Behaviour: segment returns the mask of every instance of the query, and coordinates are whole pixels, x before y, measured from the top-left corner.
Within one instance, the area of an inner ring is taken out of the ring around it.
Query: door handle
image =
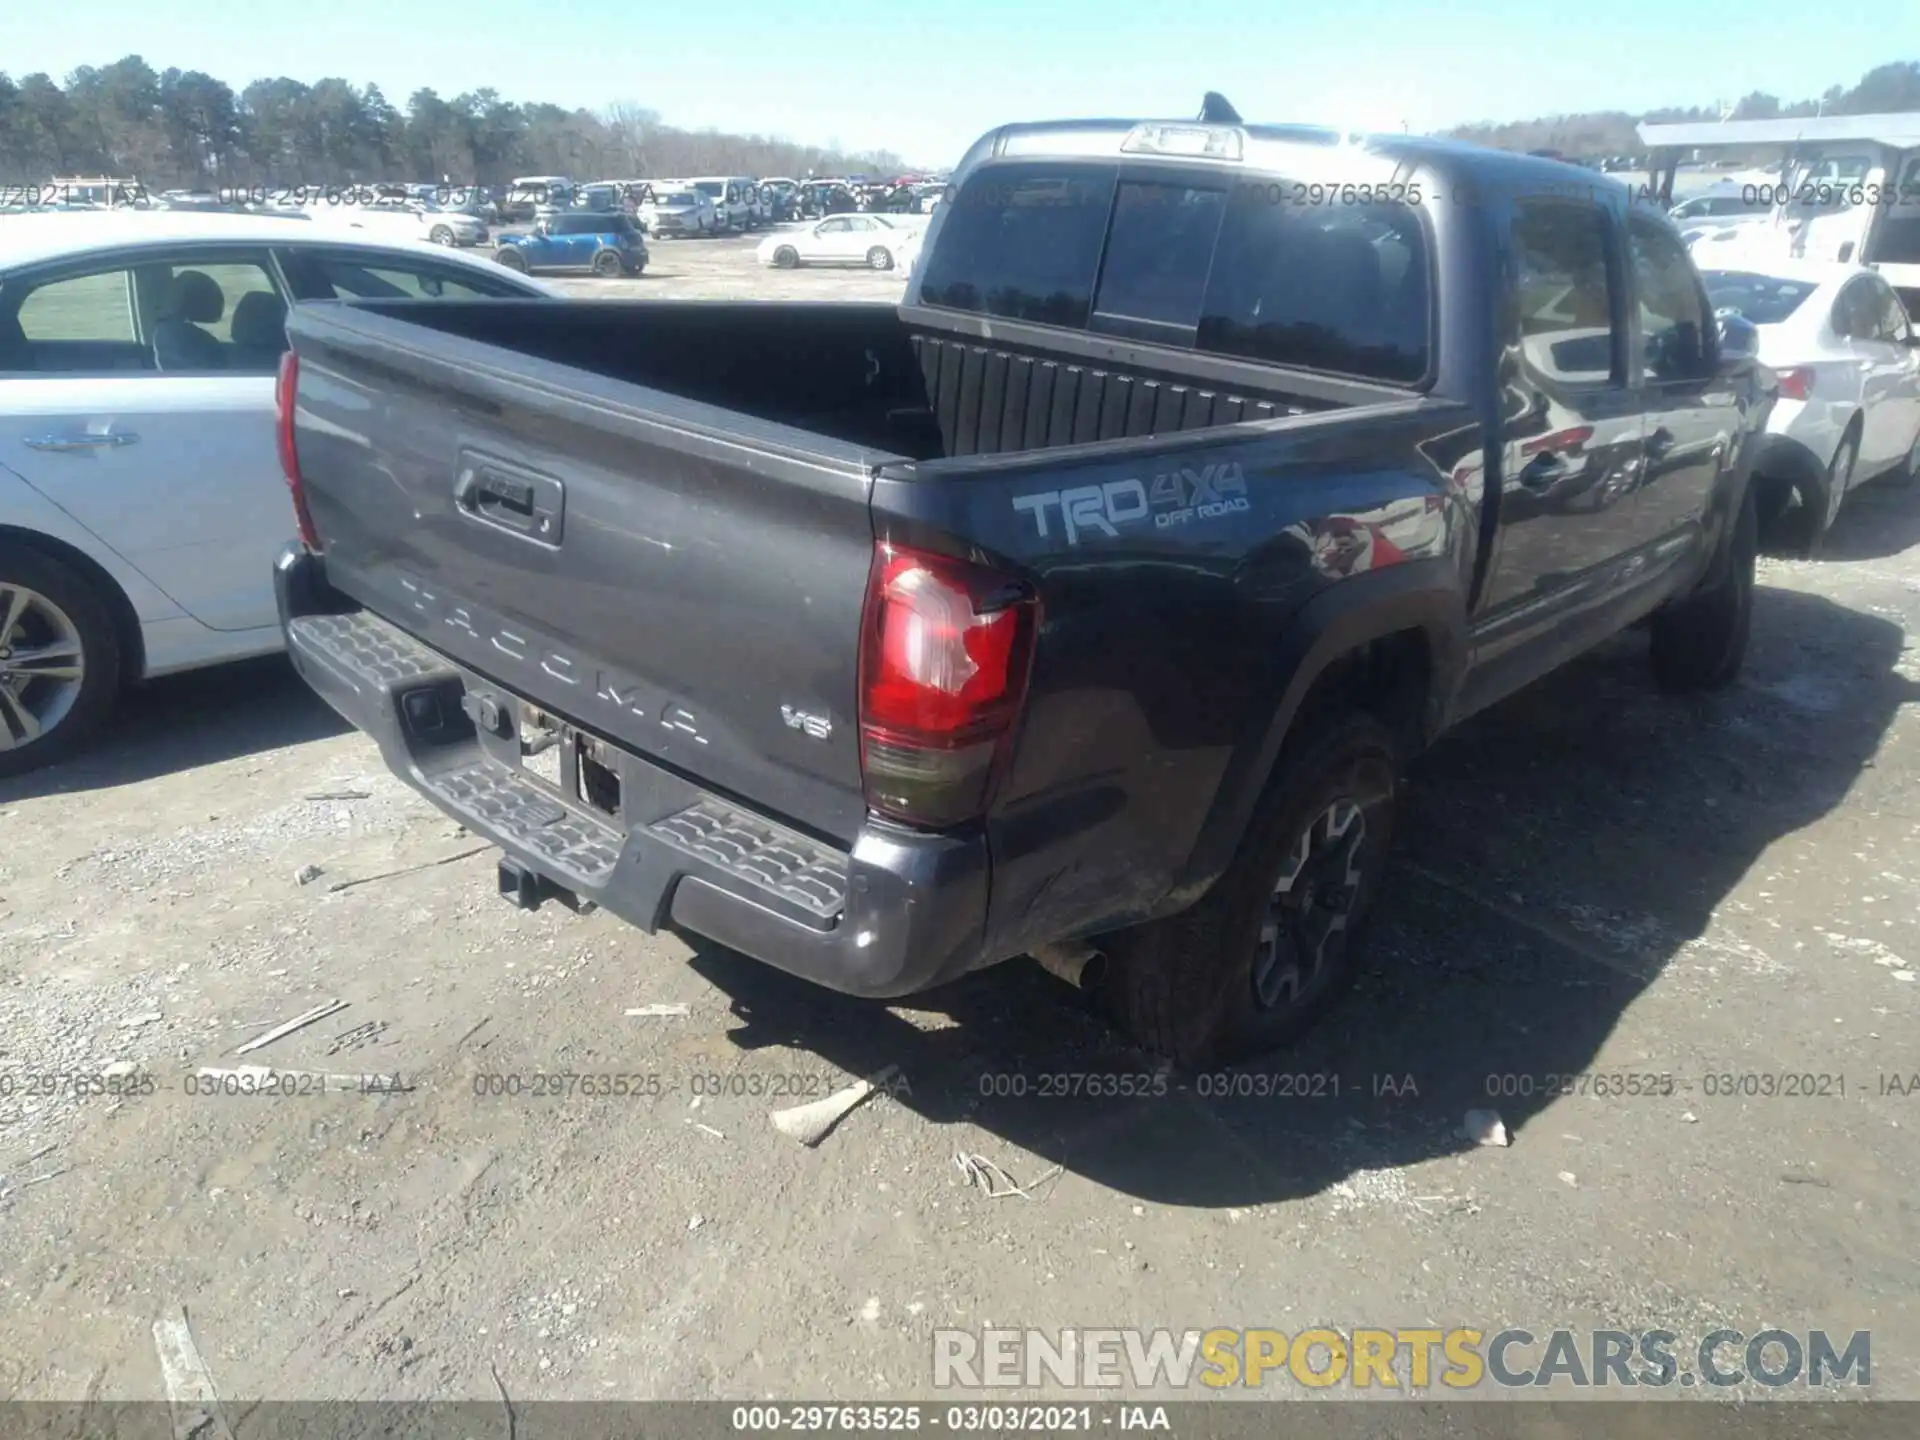
[[[1664,456],[1673,449],[1676,438],[1673,432],[1663,427],[1655,430],[1648,435],[1644,443],[1645,452],[1650,458],[1658,459]]]
[[[137,442],[140,436],[130,432],[121,431],[103,434],[69,435],[51,435],[29,438],[24,443],[37,450],[55,452],[74,452],[97,448],[117,448]]]

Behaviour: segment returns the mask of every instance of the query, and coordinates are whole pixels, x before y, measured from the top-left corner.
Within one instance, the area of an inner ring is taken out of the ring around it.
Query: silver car
[[[713,201],[700,191],[690,188],[654,189],[651,197],[640,205],[637,216],[652,238],[702,237],[714,234],[720,227]]]

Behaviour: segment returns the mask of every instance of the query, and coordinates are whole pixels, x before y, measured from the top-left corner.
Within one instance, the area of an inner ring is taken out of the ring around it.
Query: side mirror
[[[1717,321],[1718,329],[1720,368],[1727,373],[1734,373],[1752,366],[1759,358],[1759,337],[1757,327],[1743,316],[1727,313],[1719,316]]]

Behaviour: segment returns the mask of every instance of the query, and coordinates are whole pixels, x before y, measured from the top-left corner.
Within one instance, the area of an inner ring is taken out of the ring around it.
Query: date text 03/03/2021
[[[736,1432],[857,1433],[940,1431],[980,1435],[1022,1434],[1053,1435],[1115,1430],[1164,1435],[1174,1429],[1165,1406],[1146,1404],[979,1403],[942,1405],[916,1404],[766,1404],[735,1405],[730,1416],[730,1428]]]

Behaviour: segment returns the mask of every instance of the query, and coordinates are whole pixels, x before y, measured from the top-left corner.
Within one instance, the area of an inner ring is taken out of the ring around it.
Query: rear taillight
[[[1806,401],[1810,396],[1814,381],[1814,370],[1810,367],[1778,369],[1779,398],[1797,401]]]
[[[308,550],[319,551],[321,541],[310,512],[299,466],[295,435],[295,407],[298,376],[298,355],[288,349],[281,355],[275,392],[277,446],[284,477],[290,492],[300,540]]]
[[[976,818],[985,810],[1024,696],[1038,612],[1037,602],[1009,577],[970,563],[882,542],[876,546],[865,607],[860,665],[860,732],[862,769],[868,806],[878,813],[921,827],[947,827]]]

